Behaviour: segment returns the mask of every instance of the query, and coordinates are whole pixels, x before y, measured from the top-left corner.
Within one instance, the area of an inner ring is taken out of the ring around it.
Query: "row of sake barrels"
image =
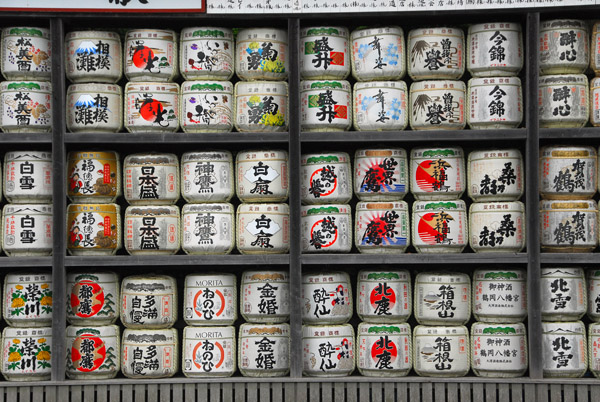
[[[473,281],[468,274],[444,272],[422,272],[417,274],[412,285],[410,273],[404,270],[377,271],[373,270],[361,270],[357,275],[356,311],[360,319],[366,322],[385,324],[406,322],[413,313],[417,323],[427,325],[463,325],[471,320],[471,310],[476,320],[491,323],[523,322],[527,315],[527,300],[526,273],[519,269],[494,270],[490,269],[480,269],[473,272]],[[354,313],[354,302],[349,274],[341,272],[324,272],[303,275],[302,296],[304,303],[302,314],[303,323],[308,325],[341,324],[349,322]]]
[[[113,202],[124,193],[125,199],[130,205],[171,205],[176,203],[181,196],[190,203],[228,202],[235,194],[241,202],[283,202],[287,200],[289,191],[288,166],[288,154],[285,150],[271,149],[260,149],[237,152],[234,168],[232,152],[223,150],[210,150],[186,152],[182,155],[180,164],[177,155],[170,153],[143,153],[131,154],[126,157],[122,169],[120,155],[114,151],[104,151],[82,150],[69,153],[67,157],[67,195],[74,203],[93,203],[100,204]]]
[[[301,207],[301,250],[305,253],[351,253],[354,237],[354,243],[359,252],[374,254],[396,254],[405,252],[411,243],[418,253],[462,253],[468,244],[474,252],[519,252],[526,246],[526,226],[524,204],[518,201],[514,202],[473,203],[468,212],[464,200],[457,199],[444,201],[415,201],[412,206],[412,219],[409,223],[408,205],[405,201],[372,203],[362,202],[357,204],[354,231],[352,224],[351,207],[347,204],[310,205]]]

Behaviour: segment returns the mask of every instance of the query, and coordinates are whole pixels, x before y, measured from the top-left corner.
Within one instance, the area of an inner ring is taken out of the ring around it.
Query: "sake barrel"
[[[180,193],[179,176],[179,162],[176,154],[166,153],[150,153],[148,154],[130,154],[125,158],[123,169],[124,191],[125,199],[132,205],[165,205],[174,204],[178,201]]]
[[[409,186],[409,168],[407,154],[404,148],[370,148],[368,149],[360,149],[355,152],[354,159],[354,193],[360,201],[395,201],[403,199],[408,192]]]
[[[473,289],[473,314],[476,320],[487,323],[512,323],[523,322],[527,316],[527,275],[525,271],[521,269],[478,269],[474,271],[472,287]]]
[[[53,236],[53,218],[52,205],[44,204],[8,204],[3,207],[2,213],[3,225],[2,248],[8,256],[32,256],[51,255],[53,247],[52,234]]]
[[[465,128],[467,120],[466,118],[468,105],[467,100],[465,83],[461,81],[439,80],[431,81],[417,81],[412,83],[410,89],[409,103],[410,107],[410,125],[413,130],[460,130]]]
[[[476,202],[499,201],[517,201],[524,194],[524,170],[523,159],[520,151],[516,149],[484,149],[470,152],[468,158],[468,183],[467,187],[469,197]]]
[[[83,83],[87,82],[115,84],[121,79],[123,70],[123,60],[122,47],[119,33],[110,31],[81,30],[83,31],[73,31],[66,34],[65,39],[65,63],[66,75],[69,80],[74,83]]]
[[[126,328],[132,328],[137,329],[142,328],[147,329],[168,328],[172,327],[177,320],[177,285],[174,277],[165,275],[138,275],[125,277],[122,282],[121,289],[121,321]]]
[[[234,70],[234,36],[231,29],[222,27],[192,27],[182,29],[180,39],[179,64],[182,76],[187,80],[228,80],[232,78]]]
[[[471,204],[469,211],[469,223],[470,245],[471,249],[477,253],[492,252],[496,252],[517,253],[523,250],[526,244],[526,231],[525,206],[522,202],[516,201],[514,202],[501,202],[475,203]]]
[[[231,326],[215,327],[203,327],[189,326],[184,328],[183,332],[182,349],[182,372],[187,377],[194,378],[217,377],[228,377],[234,374],[236,370],[236,345],[235,328]]]
[[[244,271],[242,274],[240,294],[240,311],[243,318],[249,323],[266,324],[276,324],[288,321],[290,313],[290,299],[289,276],[287,271],[260,270],[262,271]]]
[[[2,361],[1,372],[4,378],[8,381],[17,381],[21,382],[32,381],[50,380],[51,376],[52,331],[52,327],[32,328],[21,328],[5,327],[2,334]]]
[[[5,81],[0,84],[0,123],[0,129],[6,133],[49,133],[52,129],[52,90],[50,82],[36,81]]]
[[[122,336],[121,357],[121,365],[123,374],[129,378],[142,378],[146,379],[167,378],[172,377],[179,369],[179,341],[176,329],[134,329],[126,328],[123,332]]]
[[[540,193],[544,199],[583,199],[592,198],[596,191],[598,179],[598,165],[596,148],[589,146],[577,146],[556,145],[543,147],[540,151]]]
[[[254,81],[250,82],[239,82],[235,84],[234,92],[235,102],[235,116],[234,125],[238,132],[285,132],[288,128],[288,111],[289,107],[288,92],[288,83],[281,81]]]
[[[541,76],[539,79],[539,124],[540,128],[577,128],[585,126],[588,121],[590,113],[590,106],[589,85],[587,77],[582,74],[573,74],[569,75],[555,75]]]
[[[239,152],[236,157],[236,192],[239,199],[243,202],[283,202],[287,200],[289,191],[288,166],[288,153],[283,150],[261,149],[259,150],[251,150]]]
[[[584,272],[582,268],[553,267],[553,268],[541,268],[541,285],[542,294],[541,313],[543,321],[574,321],[582,318],[586,312],[588,307],[587,298],[587,291]]]
[[[587,299],[588,303],[587,310],[587,315],[592,322],[600,322],[600,271],[594,268],[586,269],[587,295]]]
[[[30,271],[31,272],[24,272],[8,273],[4,279],[4,290],[3,315],[7,323],[11,326],[17,328],[40,327],[50,326],[52,324],[53,302],[53,283],[51,273]]]
[[[50,36],[50,30],[46,28],[19,26],[15,27],[6,27],[2,29],[2,49],[1,70],[5,79],[10,80],[27,80],[32,79],[46,81],[50,81],[52,66],[52,42]]]
[[[303,253],[349,253],[352,247],[352,226],[351,209],[349,205],[343,204],[330,204],[318,206],[301,206],[301,249]]]
[[[413,205],[412,228],[412,239],[413,245],[419,253],[459,253],[463,251],[468,242],[468,227],[466,207],[464,201],[460,200],[453,200],[449,201],[416,201]]]
[[[67,208],[67,250],[70,255],[113,255],[121,248],[122,242],[122,232],[121,223],[120,206],[116,204],[70,204]]]
[[[397,323],[384,325],[367,323],[364,322],[359,324],[357,332],[357,367],[361,375],[371,377],[390,377],[407,376],[412,366],[412,348],[411,329],[409,324],[405,323]]]
[[[228,81],[186,81],[182,84],[180,93],[179,108],[180,124],[183,131],[193,133],[213,132],[224,133],[232,131],[233,127],[234,110],[233,95],[233,85]]]
[[[238,354],[239,368],[242,375],[246,377],[282,377],[288,375],[290,368],[290,327],[288,323],[272,324],[256,324],[246,323],[240,325],[239,332],[239,343]]]
[[[583,376],[586,372],[588,368],[587,353],[586,332],[585,325],[580,321],[572,322],[542,322],[543,372],[544,377],[551,378],[578,378]]]
[[[597,77],[590,79],[590,89],[589,87],[590,95],[590,111],[589,120],[591,125],[595,127],[600,127],[600,79]],[[598,71],[600,72],[600,68]]]
[[[354,101],[353,125],[355,130],[360,131],[396,131],[404,130],[408,124],[408,108],[407,103],[408,91],[405,81],[374,81],[376,82],[358,83],[354,85],[353,97]]]
[[[357,279],[357,288],[356,297],[357,313],[360,319],[366,323],[383,324],[406,322],[409,318],[412,312],[412,303],[411,282],[410,273],[406,270],[377,270],[372,269],[359,271]]]
[[[119,316],[120,310],[119,304],[121,300],[119,292],[119,280],[118,276],[115,272],[107,271],[77,271],[67,273],[67,308],[66,312],[68,322],[74,325],[81,326],[90,326],[94,327],[106,325],[114,324]]]
[[[203,326],[214,326],[233,325],[238,316],[237,307],[237,287],[236,276],[233,274],[188,274],[185,279],[184,300],[183,304],[184,314],[184,319],[188,325]]]
[[[414,29],[409,32],[407,41],[408,75],[415,81],[429,79],[460,79],[464,73],[465,65],[464,33],[461,28],[447,27],[421,27],[423,28]]]
[[[349,275],[344,272],[331,271],[332,272],[309,273],[302,275],[302,290],[301,292],[304,303],[302,310],[302,319],[304,324],[318,325],[329,324],[345,324],[352,318],[353,312],[353,307],[352,288]]]
[[[197,255],[222,254],[230,254],[235,245],[235,210],[232,204],[226,203],[213,203],[211,204],[187,204],[183,206],[182,212],[181,235],[181,247],[186,254]]]
[[[177,132],[179,127],[180,110],[179,103],[179,85],[176,83],[137,82],[129,81],[125,87],[125,116],[124,125],[127,131],[131,133],[145,133],[149,132],[170,133]]]
[[[171,82],[179,75],[178,56],[178,37],[176,32],[172,30],[158,29],[135,29],[127,31],[124,44],[124,73],[127,79],[131,82],[138,82],[142,81],[153,82]]]
[[[288,34],[286,30],[271,28],[248,28],[237,31],[236,39],[235,70],[239,78],[246,81],[251,80],[283,80],[287,79],[289,67],[288,52]]]
[[[590,68],[595,72],[596,76],[600,75],[600,23],[595,23],[592,28],[591,44]]]
[[[425,273],[421,272],[415,277],[414,293],[414,312],[417,323],[425,325],[463,325],[467,323],[471,316],[471,282],[468,274],[456,273],[432,272]]]
[[[599,357],[600,349],[600,324],[596,323],[591,323],[588,328],[588,342],[589,368],[591,373],[597,378],[600,376],[600,361]]]
[[[469,372],[470,366],[470,353],[468,329],[463,326],[430,326],[418,325],[413,332],[413,349],[414,353],[413,366],[417,375],[427,377],[460,377],[464,376]]]
[[[17,204],[24,203],[51,203],[52,199],[53,184],[52,171],[52,154],[48,151],[12,151],[6,153],[4,159],[4,176],[3,185],[4,195],[8,202]]]
[[[67,90],[67,108],[66,113],[67,125],[68,131],[76,133],[80,132],[87,133],[116,133],[121,131],[123,127],[123,96],[121,87],[114,84],[86,83],[70,85]]]
[[[598,206],[594,200],[570,200],[558,201],[546,200],[540,202],[540,223],[541,243],[542,251],[549,252],[590,252],[596,248],[598,244]]]
[[[584,73],[588,67],[590,55],[589,54],[589,35],[586,21],[571,19],[556,19],[552,20],[541,21],[539,29],[539,60],[540,74],[544,75],[555,74],[577,74]]]
[[[102,204],[114,202],[121,194],[121,166],[119,154],[113,151],[77,151],[75,152],[70,152],[67,157],[67,195],[71,201],[83,203],[95,203]]]
[[[94,380],[115,378],[120,370],[120,330],[118,326],[113,325],[93,327],[68,326],[66,330],[66,346],[67,350],[66,367],[66,374],[69,379],[82,380]]]
[[[522,94],[521,82],[518,77],[492,77],[488,78],[473,78],[468,81],[468,107],[467,120],[468,124],[471,129],[506,129],[519,127],[523,119],[523,114],[524,106]]]
[[[290,229],[289,208],[288,204],[239,204],[237,211],[236,244],[238,251],[242,254],[285,254],[289,252],[290,244]]]
[[[307,132],[322,132],[345,131],[349,130],[352,124],[353,119],[352,110],[352,92],[351,87],[348,81],[307,81],[301,81],[300,97],[301,95],[301,112],[300,116],[301,124],[301,130]]]
[[[352,75],[359,81],[399,80],[405,75],[406,69],[406,54],[403,29],[398,26],[386,26],[384,27],[371,27],[354,29],[351,34],[352,68]]]
[[[303,375],[313,377],[338,377],[349,376],[355,370],[355,352],[354,329],[350,324],[345,324],[341,325],[302,325],[302,332],[303,356]]]
[[[163,206],[129,206],[125,212],[125,229],[126,233],[125,242],[125,248],[128,253],[132,255],[157,255],[161,254],[168,255],[176,254],[179,251],[181,242],[180,219],[179,207],[173,205]]]
[[[303,154],[301,157],[300,178],[301,182],[300,184],[301,200],[303,204],[347,203],[352,199],[352,179],[350,157],[346,152],[329,152],[325,153]]]
[[[410,242],[410,230],[408,204],[404,201],[397,201],[395,202],[359,202],[356,206],[355,229],[354,237],[355,241],[355,245],[359,252],[365,254],[399,254],[405,252]]]
[[[181,157],[181,190],[182,196],[188,203],[219,202],[228,202],[234,194],[234,184],[235,180],[232,155],[230,151],[206,151],[190,152],[184,153]]]
[[[446,148],[413,148],[411,151],[410,164],[411,168],[410,177],[411,184],[410,185],[411,191],[416,200],[446,200],[457,199],[461,197],[466,187],[466,174],[464,153],[462,147],[448,147]]]
[[[467,69],[473,77],[512,76],[517,76],[523,67],[524,61],[524,50],[521,24],[512,22],[493,22],[489,23],[474,24],[469,26],[467,40],[466,44],[467,48]]]
[[[347,28],[338,26],[314,26],[302,28],[300,32],[300,75],[302,79],[345,79],[350,74],[351,68],[350,54],[349,35]]]
[[[492,324],[477,322],[471,325],[471,366],[475,375],[481,377],[510,378],[523,376],[528,369],[528,354],[526,328],[523,323],[512,323]]]

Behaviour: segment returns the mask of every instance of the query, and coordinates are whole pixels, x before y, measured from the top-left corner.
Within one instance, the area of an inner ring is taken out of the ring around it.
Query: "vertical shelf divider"
[[[289,265],[290,273],[290,318],[291,336],[290,340],[291,378],[302,378],[303,357],[302,338],[302,302],[301,297],[302,275],[300,243],[300,217],[301,213],[300,202],[300,164],[301,152],[299,111],[300,107],[300,98],[299,87],[300,83],[299,64],[299,18],[292,17],[288,19],[288,42],[290,71],[288,76],[289,84],[289,154],[288,169],[290,177],[290,191],[289,195],[290,217],[290,261]]]
[[[52,154],[53,176],[53,246],[52,269],[53,291],[52,338],[52,381],[61,381],[65,380],[66,356],[65,346],[66,330],[66,270],[65,266],[66,210],[65,155],[64,131],[66,127],[65,106],[65,81],[64,58],[64,47],[62,42],[64,37],[64,27],[62,18],[50,18],[52,51],[52,105],[53,109],[52,118]]]
[[[526,123],[527,130],[526,151],[526,201],[527,231],[527,251],[528,259],[527,282],[529,353],[529,374],[532,379],[543,379],[543,353],[541,340],[542,334],[540,276],[541,272],[540,263],[539,206],[538,185],[539,175],[539,123],[538,118],[539,112],[537,99],[538,95],[539,56],[538,47],[538,38],[540,14],[536,12],[527,14],[526,37]]]

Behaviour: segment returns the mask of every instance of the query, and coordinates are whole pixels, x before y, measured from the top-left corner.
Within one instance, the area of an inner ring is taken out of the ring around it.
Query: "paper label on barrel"
[[[86,207],[85,205],[81,211],[69,211],[68,217],[69,221],[68,246],[69,249],[114,249],[118,248],[118,231],[119,231],[117,215],[115,208],[109,206],[105,211],[98,209],[101,207]]]
[[[473,282],[474,290],[474,303],[473,307],[474,313],[484,317],[523,317],[527,315],[526,278],[518,279],[518,273],[509,271],[503,271],[501,272],[486,272],[484,275],[475,277]]]
[[[415,245],[436,246],[459,246],[467,243],[466,232],[466,217],[463,211],[450,210],[448,211],[441,209],[440,210],[431,212],[424,211],[414,213],[414,225],[416,226],[418,237],[414,238]]]
[[[221,162],[207,161],[184,162],[182,165],[183,173],[182,194],[190,200],[199,201],[225,201],[231,197],[233,176],[231,177],[233,171],[231,162]]]
[[[51,154],[46,152],[38,156],[38,152],[32,153],[10,153],[6,155],[4,178],[5,178],[5,195],[8,197],[32,197],[49,198],[52,194],[52,164],[50,160]]]
[[[173,36],[164,32],[154,32],[129,32],[128,37],[132,34],[133,38],[128,38],[125,45],[126,53],[126,57],[125,70],[126,74],[147,75],[149,78],[154,75],[161,76],[170,76],[174,75],[175,53],[178,45],[173,41]],[[157,34],[165,38],[152,39],[152,37],[156,38]]]
[[[183,214],[183,231],[182,248],[189,252],[224,253],[230,251],[235,241],[235,231],[232,213],[207,212],[197,213],[190,213],[188,212]]]
[[[283,130],[287,125],[287,91],[282,94],[277,94],[277,86],[275,85],[269,89],[270,94],[240,95],[239,92],[236,98],[236,120],[238,125],[246,130],[265,130],[272,126],[271,132],[275,129],[278,131]],[[259,92],[256,87],[254,92]],[[250,92],[253,92],[251,87]]]
[[[588,291],[588,304],[587,313],[595,322],[600,316],[600,277],[597,276],[600,275],[600,272],[593,270],[594,274],[587,277]],[[598,275],[595,274],[598,273]]]
[[[598,87],[597,80],[593,79],[590,83],[590,95],[591,99],[590,110],[590,123],[594,126],[600,125],[600,87]],[[600,60],[600,48],[597,53],[599,54],[597,56]],[[600,34],[598,37],[598,41],[600,44]],[[598,64],[598,68],[600,68],[600,64]]]
[[[460,78],[464,70],[464,35],[461,29],[447,28],[442,28],[430,29],[422,28],[410,32],[408,47],[410,49],[409,62],[409,72],[411,76],[419,77],[442,78]]]
[[[191,91],[197,92],[181,94],[182,107],[181,126],[191,130],[201,129],[206,130],[230,130],[233,125],[233,94],[231,90],[227,93],[224,89],[222,85],[217,83],[205,84],[198,83],[191,86]]]
[[[308,30],[301,38],[300,66],[301,76],[305,78],[309,77],[328,76],[340,78],[344,78],[350,71],[348,40],[348,35],[346,31],[341,31],[337,28],[314,28]]]
[[[287,179],[282,177],[282,173],[287,175],[287,161],[264,161],[238,163],[238,189],[240,193],[246,193],[245,195],[249,197],[258,198],[262,196],[272,196],[274,192],[281,193],[281,190],[287,188]]]
[[[489,210],[480,212],[471,212],[469,221],[470,225],[471,243],[473,249],[501,250],[507,249],[516,250],[520,250],[525,244],[524,216],[522,211],[506,211],[502,207],[508,207],[507,203],[503,205],[489,204],[491,205],[483,205]]]
[[[388,318],[392,321],[401,317],[407,317],[411,314],[409,282],[399,282],[400,276],[395,273],[370,273],[368,282],[359,278],[358,289],[358,313],[364,316],[382,318]],[[380,280],[372,280],[378,278]]]
[[[241,369],[261,372],[265,374],[274,371],[288,370],[290,366],[290,361],[289,357],[290,353],[289,348],[290,341],[289,334],[284,334],[281,328],[275,326],[271,327],[265,327],[249,328],[250,335],[240,334],[240,360],[239,365]]]
[[[573,158],[569,157],[555,157],[548,155],[544,155],[541,159],[541,192],[557,194],[587,194],[594,194],[596,190],[597,170],[597,158],[588,156],[588,153],[584,151],[580,157]]]
[[[467,322],[470,317],[470,287],[468,283],[462,283],[461,278],[450,278],[435,277],[426,279],[434,283],[424,283],[419,281],[415,284],[416,290],[415,299],[416,309],[415,313],[418,317],[418,322],[437,322],[441,325]]]
[[[389,130],[396,129],[401,130],[405,128],[408,123],[407,108],[407,95],[405,89],[400,88],[366,88],[356,89],[354,101],[357,127],[361,130]]]
[[[276,35],[265,35],[266,39],[264,40],[257,39],[256,33],[253,41],[246,38],[238,38],[237,46],[236,65],[236,72],[240,73],[244,76],[258,76],[257,72],[263,72],[267,73],[278,74],[284,77],[286,73],[287,42],[287,38],[276,38]],[[268,36],[272,36],[270,41]]]
[[[580,123],[583,125],[587,122],[589,114],[589,99],[587,77],[584,82],[576,83],[561,82],[554,84],[545,84],[540,81],[539,98],[539,107],[540,121],[549,124],[558,124],[565,121]]]
[[[131,376],[143,378],[144,377],[152,378],[169,376],[174,373],[177,366],[174,360],[176,356],[175,346],[152,345],[132,344],[126,340],[123,344],[124,348],[122,366],[124,372]],[[148,334],[149,338],[154,335]],[[155,336],[162,336],[159,333]]]
[[[413,159],[412,163],[414,175],[411,179],[414,191],[429,193],[436,193],[459,192],[464,191],[464,180],[461,159],[442,156],[436,159],[427,159],[423,160]]]
[[[236,315],[235,296],[235,287],[226,285],[220,280],[216,281],[201,281],[204,282],[209,282],[205,287],[201,287],[200,283],[196,281],[196,286],[188,286],[186,290],[186,302],[184,314],[186,319],[192,321],[201,321],[209,323],[214,322],[217,324],[225,321],[228,322],[234,320]]]
[[[542,314],[550,316],[555,315],[567,314],[576,315],[582,314],[587,310],[585,282],[582,270],[563,270],[556,268],[554,269],[544,269],[541,274],[542,300]]]
[[[543,335],[543,368],[544,372],[556,373],[583,372],[587,369],[586,353],[585,346],[586,340],[584,335],[573,333],[568,328],[563,333],[557,334],[547,333]]]
[[[40,274],[21,275],[19,274],[9,274],[6,279],[4,298],[4,317],[14,323],[16,321],[25,323],[30,320],[50,321],[52,319],[53,303],[52,284],[50,275]]]
[[[7,88],[1,92],[2,112],[1,124],[5,131],[8,129],[23,129],[28,127],[47,130],[50,130],[52,123],[52,102],[51,91],[48,89],[42,89],[38,83],[34,82],[8,83]]]
[[[178,250],[180,245],[179,236],[179,216],[173,216],[167,217],[165,216],[147,214],[148,216],[126,217],[126,248],[130,251],[169,251]]]
[[[2,372],[5,376],[16,375],[24,375],[33,377],[50,376],[51,370],[51,357],[52,339],[49,327],[48,329],[22,329],[19,334],[11,333],[6,333],[3,342],[3,363]]]
[[[119,93],[94,91],[88,92],[83,92],[78,89],[69,94],[67,112],[68,125],[71,130],[112,130],[116,131],[120,128],[121,122],[122,99]],[[82,88],[85,88],[85,84],[80,84]],[[117,87],[113,86],[115,92],[117,91]]]
[[[152,88],[146,92],[142,92],[141,88],[134,90],[131,88],[126,88],[126,126],[138,129],[149,128],[156,130],[162,129],[166,131],[171,130],[175,130],[179,124],[179,104],[178,89],[173,91],[170,84],[166,89],[172,92],[166,93],[165,91],[157,92],[152,92]]]
[[[469,43],[466,45],[470,48],[468,64],[470,68],[478,72],[485,69],[501,70],[518,72],[523,64],[523,50],[521,40],[521,29],[520,25],[513,23],[489,23],[482,26],[477,32],[471,31],[469,37]]]
[[[473,345],[473,352],[472,361],[473,369],[498,372],[517,372],[527,369],[527,354],[526,337],[524,333],[517,334],[514,327],[508,326],[506,327],[487,327],[482,329],[483,335],[474,334],[472,339]]]
[[[276,321],[276,317],[289,315],[290,311],[289,298],[289,284],[286,277],[280,273],[257,273],[252,276],[255,280],[249,283],[245,283],[241,291],[243,314],[254,317],[259,316],[261,320],[270,318]]]
[[[339,332],[334,335],[325,336],[325,331],[320,331],[315,327],[314,337],[310,338],[304,337],[303,341],[304,367],[304,371],[316,376],[320,375],[335,374],[350,374],[354,369],[355,365],[354,358],[355,360],[354,350],[355,346],[353,336],[340,336]]]
[[[507,127],[517,127],[523,119],[523,107],[521,93],[521,84],[508,77],[506,78],[484,78],[477,80],[478,84],[472,83],[469,88],[470,94],[469,120],[470,124],[501,123]],[[484,85],[479,85],[481,80]]]
[[[67,316],[74,316],[80,319],[93,319],[93,318],[109,320],[117,314],[118,307],[116,303],[115,297],[118,293],[117,282],[101,282],[99,278],[92,274],[85,274],[77,277],[72,285],[67,311]]]
[[[17,77],[30,76],[38,78],[41,80],[49,80],[51,71],[51,61],[52,53],[48,30],[41,28],[19,27],[5,28],[2,33],[3,38],[2,49],[2,72],[8,77]]]
[[[321,283],[304,283],[302,289],[302,293],[304,301],[303,314],[303,319],[306,321],[324,323],[329,322],[332,320],[346,322],[352,315],[353,309],[349,286],[348,282],[325,282]]]
[[[406,157],[397,156],[381,157],[357,157],[355,159],[355,169],[354,173],[355,177],[354,187],[356,194],[384,194],[388,193],[405,194],[408,189],[408,184],[407,180],[408,170],[407,161]]]
[[[390,210],[369,210],[357,212],[356,233],[358,246],[363,247],[375,248],[382,247],[395,247],[408,246],[409,224],[408,212],[399,210],[390,209]]]
[[[238,213],[238,224],[237,228],[238,238],[238,249],[241,248],[245,251],[254,252],[267,252],[272,251],[287,252],[289,245],[289,215],[276,204],[268,206],[269,211],[262,212],[257,209],[260,207],[248,207],[251,209],[257,208],[256,212],[242,213]]]
[[[499,152],[497,153],[489,153],[489,158],[496,157],[500,159],[489,159],[473,160],[469,162],[470,188],[470,192],[474,198],[479,197],[496,197],[508,200],[513,198],[517,199],[523,191],[523,162],[519,159],[508,157],[508,153]]]
[[[74,155],[68,160],[68,197],[75,197],[83,196],[88,197],[93,196],[106,197],[115,197],[118,192],[118,179],[117,160],[114,153],[93,152]]]
[[[220,332],[214,331],[210,333],[216,337],[214,338],[201,339],[200,337],[191,339],[187,337],[184,341],[184,345],[183,372],[191,374],[222,374],[233,373],[235,358],[235,339],[226,337]]]
[[[51,208],[41,205],[26,205],[10,204],[11,208],[5,207],[3,215],[4,221],[4,233],[2,239],[3,247],[6,252],[14,252],[31,250],[32,251],[50,252],[52,248],[52,231],[53,225]]]
[[[302,199],[307,199],[315,201],[324,200],[321,202],[329,202],[344,201],[352,197],[352,190],[349,184],[350,180],[350,171],[349,163],[337,163],[333,160],[331,164],[323,160],[322,164],[306,164],[301,167],[301,185]],[[327,159],[327,157],[321,157],[319,158],[308,158],[311,159]]]
[[[351,94],[349,90],[342,90],[340,82],[324,82],[321,88],[318,81],[312,84],[311,90],[302,92],[301,107],[301,122],[303,127],[310,128],[321,128],[326,129],[330,127],[340,128],[342,130],[350,126],[352,119],[352,111]],[[339,89],[337,87],[335,84],[339,84]]]
[[[117,34],[110,32],[87,33],[85,32],[79,32],[83,36],[88,36],[87,38],[77,37],[67,37],[66,49],[67,55],[67,75],[73,77],[84,77],[90,81],[94,81],[94,77],[99,77],[113,76],[113,83],[121,74],[122,55],[121,54],[121,44]]]
[[[586,247],[594,247],[598,244],[597,223],[598,212],[593,210],[588,211],[582,210],[573,210],[569,211],[542,211],[541,221],[542,227],[542,245],[546,246],[575,247],[579,246]]]
[[[193,32],[182,32],[181,47],[181,72],[188,77],[197,77],[216,76],[227,78],[233,73],[234,67],[233,63],[234,59],[234,54],[233,41],[231,37],[231,31],[225,32],[218,29],[212,30],[204,30],[200,29]]]
[[[410,342],[411,344],[410,336],[397,334],[383,334],[371,333],[368,335],[359,335],[357,340],[358,352],[358,368],[366,370],[377,370],[383,372],[388,370],[393,371],[409,370],[411,368],[410,361]],[[395,333],[392,326],[382,328],[390,329]]]
[[[449,88],[443,88],[427,90],[412,89],[410,99],[412,105],[411,126],[426,129],[458,128],[465,125],[465,95],[464,88],[461,87],[454,89],[454,84],[449,84]]]
[[[157,165],[129,166],[125,165],[125,199],[130,200],[150,201],[163,200],[167,201],[177,199],[179,190],[177,166],[163,166]]]
[[[460,335],[456,333],[447,333],[450,331],[437,331],[434,329],[427,329],[427,335],[415,335],[414,340],[415,359],[414,366],[418,373],[434,373],[441,376],[445,373],[467,373],[470,367],[468,337],[465,335]]]
[[[72,339],[71,347],[67,351],[67,371],[73,372],[78,374],[93,373],[110,373],[118,370],[120,356],[118,356],[119,349],[118,342],[118,334],[108,337],[99,331],[92,328],[88,328],[77,332],[77,336]]]
[[[173,294],[156,292],[155,294],[139,295],[129,294],[125,291],[122,295],[122,319],[133,325],[141,327],[145,325],[153,325],[174,322],[172,311],[173,307]]]
[[[311,215],[304,217],[301,222],[302,244],[304,251],[314,252],[317,251],[323,252],[350,251],[352,245],[351,220],[350,216],[345,214],[324,213],[316,215]]]
[[[583,73],[588,64],[589,50],[587,29],[582,29],[581,24],[569,24],[569,21],[561,21],[565,23],[563,25],[559,19],[541,24],[539,37],[540,65],[542,69],[555,68],[561,68],[566,69],[573,68],[579,70]],[[562,73],[568,73],[564,69]]]
[[[404,39],[402,34],[397,29],[381,28],[374,32],[359,38],[354,38],[352,45],[352,51],[355,69],[355,73],[362,79],[366,79],[384,76],[398,78],[404,73]]]

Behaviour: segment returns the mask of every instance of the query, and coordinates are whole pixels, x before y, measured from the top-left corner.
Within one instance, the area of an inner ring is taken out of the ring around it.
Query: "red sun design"
[[[333,185],[329,191],[321,193],[319,197],[324,197],[330,195],[336,190],[338,182],[336,176],[334,179]],[[326,171],[329,170],[324,167],[315,171],[311,176],[310,179],[311,187],[315,176],[319,175],[320,176],[322,171]]]
[[[132,57],[132,60],[135,66],[141,69],[146,68],[148,60],[154,59],[154,54],[151,48],[144,46],[142,48],[138,48],[134,53]]]
[[[153,100],[145,100],[142,105],[140,109],[140,114],[144,120],[154,122],[158,116],[162,115],[164,107],[160,101],[152,99]]]
[[[335,232],[335,234],[330,241],[322,244],[321,245],[322,248],[326,248],[329,247],[334,244],[337,240],[338,236],[338,231],[336,227]],[[324,219],[318,221],[312,226],[311,231],[311,239],[314,239],[314,235],[315,229],[316,228],[321,225],[321,223],[326,220]]]
[[[387,288],[386,291],[389,294],[383,295],[383,284],[379,284],[381,285],[372,290],[369,299],[371,306],[375,309],[378,307],[377,302],[381,301],[384,296],[388,299],[389,303],[389,307],[390,309],[395,305],[396,301],[396,294],[392,288]],[[382,287],[380,288],[378,292],[378,287]]]
[[[438,171],[443,168],[443,172],[452,167],[447,161],[439,159],[441,160],[427,160],[420,163],[417,168],[415,173],[415,177],[418,187],[422,190],[428,192],[433,192],[436,186],[435,184],[437,181],[439,186],[438,178],[435,177],[435,164],[438,168]]]
[[[432,245],[438,243],[437,239],[444,236],[443,233],[435,228],[440,220],[438,213],[427,213],[420,218],[418,225],[418,233],[421,240],[428,244]],[[452,215],[446,214],[446,220],[453,220]],[[439,223],[441,226],[444,222],[443,221]]]
[[[105,360],[106,356],[106,346],[101,338],[92,334],[82,334],[74,340],[71,350],[71,359],[75,368],[79,371],[84,372],[92,372],[99,368]],[[83,355],[81,350],[84,343],[87,344],[87,341],[93,341],[93,350],[90,352],[93,360],[92,366],[90,367],[83,363],[82,359]]]
[[[376,341],[373,345],[371,349],[371,356],[373,360],[378,361],[379,359],[378,355],[381,355],[386,350],[390,355],[390,362],[393,363],[396,359],[398,355],[398,351],[397,347],[394,342],[388,339],[387,348],[385,348],[385,343],[383,342]]]
[[[86,318],[94,316],[103,308],[105,300],[105,295],[101,286],[97,283],[91,280],[84,279],[75,284],[72,289],[70,299],[71,308],[78,317]],[[80,305],[82,300],[79,297],[80,293],[83,296],[91,291],[92,294],[90,298],[91,302],[90,310],[86,311],[81,311]]]
[[[223,313],[225,306],[225,299],[221,291],[217,289],[217,290],[214,291],[215,295],[220,299],[220,309],[214,314],[217,318],[218,317]],[[201,290],[196,293],[196,295],[194,298],[194,312],[200,317],[202,317],[202,312],[196,309],[198,299],[201,295],[204,292]]]

